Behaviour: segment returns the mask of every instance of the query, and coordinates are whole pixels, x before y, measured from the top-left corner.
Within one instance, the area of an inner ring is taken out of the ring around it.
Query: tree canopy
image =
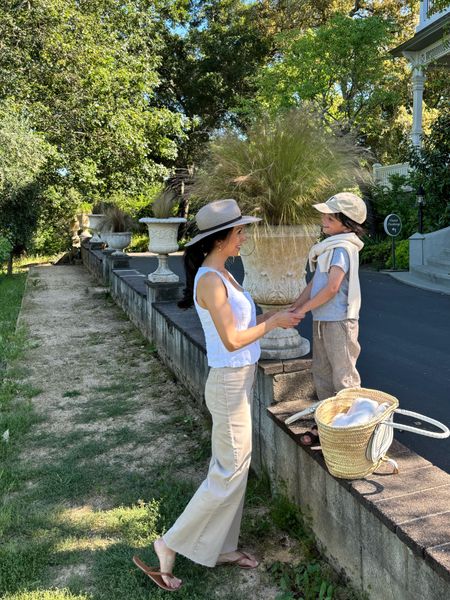
[[[166,166],[176,157],[178,137],[182,134],[182,116],[165,107],[157,107],[152,103],[159,80],[158,67],[161,61],[162,40],[158,30],[161,21],[170,7],[169,3],[148,1],[118,3],[113,0],[93,0],[77,2],[66,0],[37,0],[32,3],[3,2],[0,9],[0,98],[12,98],[29,117],[35,128],[45,134],[47,141],[58,149],[62,167],[75,188],[88,197],[102,196],[120,188],[135,193],[166,172]]]
[[[411,120],[412,95],[409,68],[405,59],[393,59],[388,51],[413,35],[418,16],[419,0],[158,0],[34,0],[30,2],[3,1],[0,5],[0,101],[53,151],[39,173],[29,172],[40,198],[31,200],[38,206],[41,224],[57,233],[82,203],[113,199],[126,208],[146,205],[164,177],[176,168],[192,171],[207,155],[209,142],[228,128],[242,135],[263,112],[274,114],[306,101],[316,104],[325,122],[357,136],[360,144],[372,150],[373,158],[384,163],[405,159]],[[425,89],[425,126],[439,115],[448,101],[448,73],[430,68]],[[435,2],[433,6],[447,7],[448,2]]]
[[[398,144],[394,136],[401,137],[403,124],[400,118],[404,104],[408,97],[409,77],[405,61],[394,61],[387,52],[395,37],[395,28],[392,20],[375,15],[357,19],[340,13],[330,18],[324,25],[302,32],[296,30],[280,36],[280,47],[278,53],[271,62],[257,74],[258,92],[250,104],[252,112],[258,104],[261,109],[270,112],[299,105],[305,101],[314,101],[326,122],[338,124],[343,132],[353,131],[359,138],[361,143],[372,149],[379,159],[385,159],[393,155]]]

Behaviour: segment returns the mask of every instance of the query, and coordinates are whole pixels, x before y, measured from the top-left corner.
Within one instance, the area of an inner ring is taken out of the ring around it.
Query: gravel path
[[[109,296],[81,266],[40,266],[30,270],[19,321],[27,329],[30,344],[23,362],[27,370],[27,382],[41,391],[32,401],[39,420],[29,432],[18,463],[28,470],[28,480],[18,495],[24,501],[40,499],[47,514],[48,535],[55,547],[71,549],[69,557],[55,550],[42,582],[51,587],[65,587],[93,598],[123,599],[123,592],[108,589],[111,577],[102,580],[92,554],[101,565],[113,551],[111,560],[130,577],[128,600],[147,598],[152,585],[127,562],[135,550],[149,553],[145,529],[133,537],[124,525],[123,514],[115,527],[104,525],[119,510],[131,510],[140,500],[162,502],[158,494],[171,494],[170,481],[181,490],[178,505],[166,514],[162,506],[157,529],[166,527],[206,472],[209,434],[204,418],[190,402],[185,390],[159,361],[152,349]],[[211,584],[207,598],[275,598],[277,591],[268,581],[263,566],[255,572],[240,572],[236,569],[201,569],[183,558],[176,563],[185,582],[190,580],[190,569],[194,570],[193,594],[204,599],[206,581]],[[289,560],[291,545],[284,535],[282,546],[277,546],[281,536],[278,531],[270,540],[253,541],[253,548],[269,564],[276,560]],[[260,506],[248,511],[257,522],[264,518],[266,510]],[[161,493],[161,481],[167,486]],[[120,545],[121,555],[115,550]]]

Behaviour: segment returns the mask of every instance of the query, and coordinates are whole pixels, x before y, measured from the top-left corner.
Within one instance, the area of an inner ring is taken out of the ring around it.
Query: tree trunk
[[[8,258],[7,269],[7,275],[12,275],[13,271],[13,252],[11,251]]]

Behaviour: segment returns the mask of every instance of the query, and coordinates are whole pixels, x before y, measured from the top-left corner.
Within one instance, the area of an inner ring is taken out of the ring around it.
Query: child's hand
[[[296,316],[299,320],[299,321],[304,319],[305,317],[305,313],[302,309],[301,307],[300,307],[292,311]]]

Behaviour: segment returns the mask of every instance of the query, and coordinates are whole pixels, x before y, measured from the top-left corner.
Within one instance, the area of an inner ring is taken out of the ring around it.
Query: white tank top
[[[195,277],[193,293],[195,307],[199,316],[205,336],[207,353],[208,365],[215,368],[226,367],[240,367],[256,363],[260,356],[260,348],[258,340],[236,351],[228,351],[221,340],[210,314],[208,310],[203,308],[197,303],[196,296],[197,285],[200,278],[207,272],[213,272],[220,276],[226,288],[229,302],[235,319],[236,329],[243,330],[256,325],[256,312],[255,305],[249,293],[244,290],[240,291],[232,284],[217,270],[207,267],[200,267]]]

